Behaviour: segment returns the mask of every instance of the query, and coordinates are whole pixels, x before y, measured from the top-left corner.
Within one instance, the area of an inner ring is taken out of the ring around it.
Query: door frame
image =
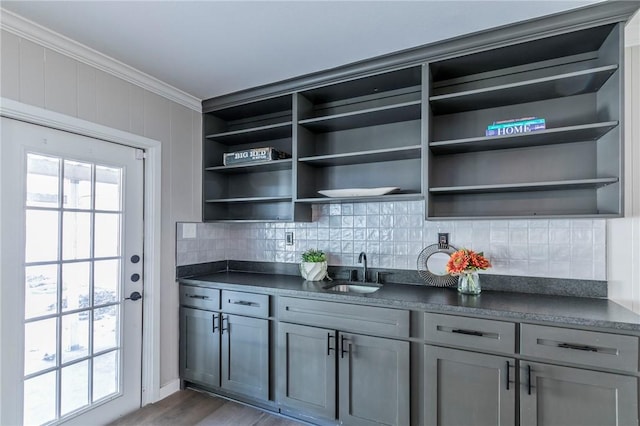
[[[141,136],[9,99],[0,97],[0,116],[123,145],[144,150],[145,154],[144,181],[144,264],[143,268],[144,284],[142,341],[142,385],[141,406],[158,401],[160,394],[160,301],[161,227],[161,142]],[[3,372],[7,367],[2,364],[8,360],[0,355],[0,395],[11,389],[10,379]],[[14,414],[0,413],[0,420],[14,418]],[[2,291],[0,291],[0,306],[8,305],[12,301],[2,300]],[[4,272],[0,277],[0,289],[9,284],[1,282],[6,278]],[[8,324],[2,324],[0,316],[0,335]],[[12,408],[16,410],[22,406]]]

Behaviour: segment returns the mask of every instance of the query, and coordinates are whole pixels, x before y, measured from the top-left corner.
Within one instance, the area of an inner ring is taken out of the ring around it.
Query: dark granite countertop
[[[368,294],[353,294],[322,289],[327,282],[313,282],[305,281],[299,276],[290,275],[227,271],[178,279],[181,283],[202,286],[210,286],[247,291],[258,291],[263,293],[314,298],[321,300],[351,302],[424,311],[476,315],[520,321],[546,322],[562,325],[573,325],[631,332],[636,333],[640,332],[640,315],[606,299],[516,293],[497,291],[484,291],[478,296],[467,296],[458,294],[454,288],[441,288],[413,285],[388,283],[376,292]]]

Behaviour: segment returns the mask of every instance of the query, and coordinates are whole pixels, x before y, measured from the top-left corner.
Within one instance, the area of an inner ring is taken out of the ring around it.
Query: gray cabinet
[[[425,425],[434,426],[457,426],[462,425],[491,426],[513,426],[516,422],[516,364],[513,358],[426,345],[424,358],[425,414]]]
[[[180,375],[182,379],[212,386],[220,386],[220,354],[219,313],[190,308],[180,307]]]
[[[520,390],[520,425],[525,426],[560,425],[599,426],[638,425],[638,385],[637,378],[615,374],[539,363],[523,362],[520,368],[521,385]]]
[[[284,412],[290,411],[312,422],[316,420],[332,421],[338,418],[341,423],[352,425],[408,425],[410,420],[409,373],[409,343],[385,338],[366,336],[327,329],[280,322],[277,357],[278,361],[278,403]]]

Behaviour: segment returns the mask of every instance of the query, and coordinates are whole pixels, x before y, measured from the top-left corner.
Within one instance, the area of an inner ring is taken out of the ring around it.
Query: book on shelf
[[[485,136],[507,136],[538,131],[546,129],[546,122],[544,118],[530,117],[525,118],[497,121],[487,127],[485,134]]]
[[[263,147],[261,148],[255,148],[237,151],[223,154],[223,165],[227,166],[230,165],[243,163],[264,162],[289,158],[292,156],[285,152],[280,151],[272,147]]]

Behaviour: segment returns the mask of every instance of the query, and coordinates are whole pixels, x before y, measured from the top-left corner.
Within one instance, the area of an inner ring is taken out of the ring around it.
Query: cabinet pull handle
[[[258,304],[253,302],[241,300],[237,300],[233,301],[229,300],[229,303],[232,304],[246,306],[252,306],[256,305],[260,306]]]
[[[327,333],[327,356],[330,356],[330,351],[334,351],[335,353],[335,348],[331,347],[331,340],[334,336],[330,333]]]
[[[563,348],[577,350],[594,352],[598,352],[598,348],[596,347],[585,345],[578,345],[567,343],[560,343],[556,346]]]
[[[451,332],[453,333],[469,335],[476,336],[482,336],[485,335],[481,332],[471,330],[459,329],[453,329]]]
[[[228,316],[226,318],[224,315],[220,315],[220,320],[221,324],[220,333],[222,336],[224,333],[224,331],[229,331],[229,327]],[[227,322],[227,328],[224,327],[224,323],[225,319]]]
[[[186,296],[190,298],[197,299],[205,300],[209,299],[209,296],[199,295],[186,294]]]
[[[344,354],[350,352],[347,350],[345,350],[345,336],[343,335],[341,335],[341,358],[344,358]],[[347,344],[349,343],[347,340]]]
[[[531,365],[527,365],[528,386],[528,395],[531,395],[531,390],[532,386],[531,381]]]
[[[510,390],[510,364],[508,360],[506,362],[506,390]]]
[[[212,333],[215,333],[218,328],[219,328],[216,324],[217,316],[214,314],[212,314],[212,322],[213,324],[212,329]]]

